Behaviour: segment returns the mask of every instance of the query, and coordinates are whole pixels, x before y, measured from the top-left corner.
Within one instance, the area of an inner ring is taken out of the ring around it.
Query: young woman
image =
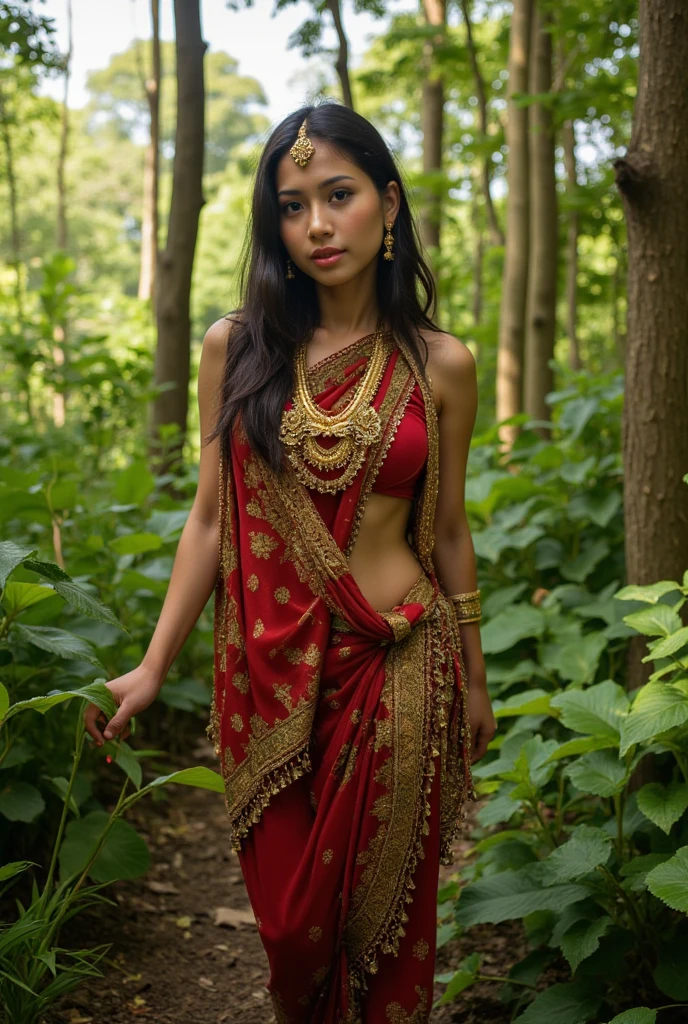
[[[209,732],[221,763],[232,835],[271,970],[268,987],[279,1024],[374,1024],[427,1021],[432,1001],[439,863],[451,863],[451,845],[464,819],[463,802],[473,798],[470,765],[482,757],[495,731],[479,637],[480,606],[474,552],[464,509],[465,470],[477,405],[476,366],[468,348],[432,323],[435,295],[398,169],[378,131],[363,117],[335,103],[299,108],[274,129],[263,150],[255,181],[248,249],[241,278],[242,308],[210,327],[203,342],[198,391],[203,440],[198,491],[180,542],[163,610],[142,666],[108,684],[120,707],[103,735],[127,735],[129,718],[150,704],[215,586],[215,675]],[[94,706],[86,711],[88,732],[101,744]]]

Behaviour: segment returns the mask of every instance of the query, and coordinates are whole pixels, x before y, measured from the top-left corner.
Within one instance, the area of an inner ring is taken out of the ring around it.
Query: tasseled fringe
[[[312,766],[308,744],[286,763],[272,770],[264,776],[257,791],[246,805],[233,817],[229,816],[232,833],[230,842],[233,849],[238,853],[241,849],[241,840],[248,835],[251,826],[259,821],[265,808],[269,805],[271,798],[291,783],[312,770]]]

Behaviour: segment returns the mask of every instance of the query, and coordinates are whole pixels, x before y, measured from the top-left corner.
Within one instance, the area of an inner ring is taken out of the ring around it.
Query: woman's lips
[[[314,257],[312,261],[319,266],[326,267],[334,264],[345,254],[341,250],[340,252],[321,257]]]

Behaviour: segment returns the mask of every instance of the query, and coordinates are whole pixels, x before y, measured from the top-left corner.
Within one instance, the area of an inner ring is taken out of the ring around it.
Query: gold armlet
[[[482,616],[480,598],[480,589],[475,591],[452,595],[448,598],[454,606],[459,624],[480,621]]]

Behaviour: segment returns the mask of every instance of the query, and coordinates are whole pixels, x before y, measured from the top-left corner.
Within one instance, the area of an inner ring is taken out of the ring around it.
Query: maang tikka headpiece
[[[306,120],[305,118],[299,129],[296,141],[289,151],[290,155],[298,165],[305,167],[315,151],[311,141],[306,134]]]

